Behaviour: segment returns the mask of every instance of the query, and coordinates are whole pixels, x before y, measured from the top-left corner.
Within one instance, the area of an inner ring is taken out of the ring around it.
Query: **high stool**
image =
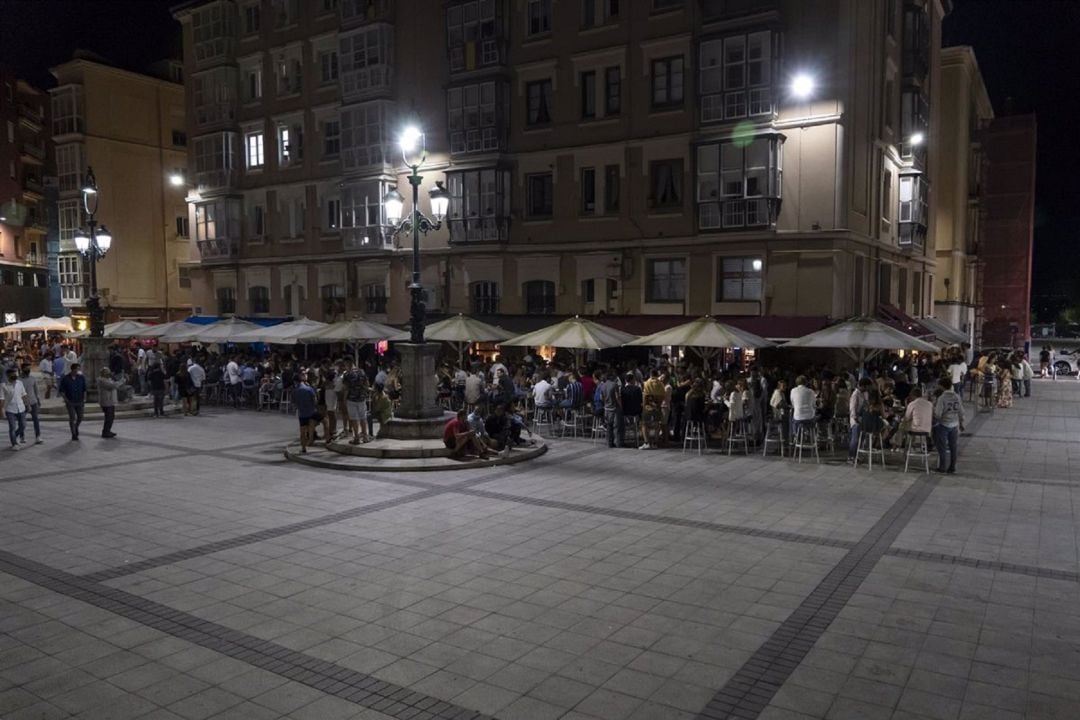
[[[578,438],[579,424],[579,412],[572,408],[566,408],[559,424],[561,438],[566,438],[569,432],[570,437]]]
[[[624,440],[628,438],[631,432],[633,433],[632,447],[637,447],[641,444],[640,427],[640,415],[626,415],[624,418],[625,436]]]
[[[907,473],[910,458],[914,456],[917,459],[921,458],[924,463],[924,472],[930,474],[929,460],[930,456],[929,441],[929,434],[924,432],[909,432],[907,436],[905,458],[904,472]]]
[[[769,419],[766,424],[763,446],[762,457],[766,456],[768,452],[770,444],[775,444],[779,449],[781,458],[786,455],[786,442],[783,435],[783,421],[780,419]]]
[[[689,448],[692,450],[696,447],[699,454],[703,454],[704,449],[707,447],[707,437],[704,423],[699,421],[686,421],[683,440],[683,453]]]
[[[596,415],[595,412],[592,416],[591,433],[591,440],[594,444],[598,439],[602,439],[606,438],[606,429],[605,420],[603,415]]]
[[[882,434],[879,432],[860,432],[858,442],[854,466],[858,466],[860,456],[866,455],[868,460],[868,469],[872,470],[873,464],[873,459],[876,443],[876,452],[879,454],[882,467],[886,466],[884,450],[882,440]]]
[[[819,445],[823,446],[826,451],[834,454],[836,446],[832,421],[826,420],[819,423]]]
[[[818,439],[816,422],[812,420],[806,421],[796,421],[794,435],[792,445],[792,459],[796,459],[800,463],[802,462],[804,451],[811,450],[816,460],[820,465],[820,456],[818,446]]]
[[[746,430],[746,419],[731,420],[727,443],[727,455],[731,455],[734,447],[740,443],[744,454],[749,454],[749,445]]]
[[[536,406],[535,413],[533,419],[533,430],[537,435],[542,435],[541,428],[546,428],[550,434],[554,435],[555,426],[554,409],[552,406]]]

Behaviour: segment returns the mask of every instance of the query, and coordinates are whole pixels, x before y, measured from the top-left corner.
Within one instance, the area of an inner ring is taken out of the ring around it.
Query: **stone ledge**
[[[309,448],[306,454],[300,452],[299,443],[290,443],[282,450],[288,460],[315,467],[348,471],[401,472],[434,471],[449,471],[482,468],[514,464],[539,457],[547,451],[547,444],[542,438],[534,435],[537,444],[513,449],[508,457],[498,456],[483,460],[475,458],[456,460],[446,456],[406,457],[375,457],[341,453],[318,444]],[[347,446],[353,449],[364,446]]]

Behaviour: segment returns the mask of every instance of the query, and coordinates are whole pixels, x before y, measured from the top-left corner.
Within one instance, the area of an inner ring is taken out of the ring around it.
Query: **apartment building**
[[[973,49],[965,45],[942,49],[940,78],[942,106],[939,155],[940,161],[939,182],[936,186],[933,212],[936,244],[935,317],[963,333],[975,344],[981,339],[982,293],[977,281],[982,276],[979,272],[979,250],[982,233],[983,199],[987,162],[982,146],[983,133],[995,117]]]
[[[883,311],[895,318],[932,313],[935,254],[929,214],[937,168],[940,21],[947,8],[935,0],[504,0],[193,0],[175,11],[183,26],[189,98],[189,199],[197,255],[190,274],[196,311],[333,318],[362,312],[394,323],[406,320],[411,248],[388,233],[379,199],[391,186],[408,192],[393,139],[408,122],[423,127],[429,152],[420,207],[427,213],[426,190],[443,181],[452,199],[445,227],[424,237],[423,277],[430,311],[496,316],[510,328],[520,317],[602,313],[632,329],[704,314],[760,319],[755,328],[778,337],[783,317],[827,318]]]
[[[88,167],[93,168],[100,191],[96,219],[110,230],[113,240],[110,251],[98,264],[98,287],[107,322],[125,319],[160,321],[188,315],[191,305],[186,265],[190,249],[183,177],[187,157],[182,67],[176,62],[163,62],[152,69],[154,74],[141,74],[114,67],[91,56],[81,55],[51,70],[58,83],[51,91],[51,133],[55,151],[58,200],[59,249],[58,268],[62,303],[80,327],[88,320],[85,302],[89,295],[89,266],[75,248],[74,234],[86,221],[80,189]]]
[[[0,194],[0,327],[44,314],[48,309],[48,212],[45,183],[51,172],[52,157],[45,139],[47,128],[48,96],[17,77],[10,69],[0,67]]]

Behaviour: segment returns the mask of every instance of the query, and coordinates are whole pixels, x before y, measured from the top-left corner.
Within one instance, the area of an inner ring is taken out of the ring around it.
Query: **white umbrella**
[[[300,338],[309,343],[328,342],[345,342],[364,343],[387,339],[395,339],[403,334],[401,329],[373,321],[360,317],[333,323],[312,332],[306,334]]]
[[[325,323],[302,317],[296,320],[285,322],[276,325],[265,327],[258,327],[257,329],[241,333],[233,338],[232,342],[244,343],[249,342],[261,342],[274,344],[291,345],[296,344],[301,338],[328,327]]]
[[[26,331],[51,332],[69,332],[72,330],[71,317],[55,318],[44,316],[24,321],[4,327],[0,327],[0,333],[9,333]]]
[[[174,343],[198,341],[204,343],[223,343],[234,342],[235,337],[245,332],[260,329],[259,325],[233,317],[229,317],[207,325],[200,325],[189,323],[190,329],[182,328],[175,328],[159,338],[161,342]]]
[[[884,350],[913,350],[932,353],[937,352],[938,348],[927,342],[907,334],[873,318],[856,317],[788,342],[781,346],[785,348],[826,348],[841,349],[861,363]]]
[[[133,333],[143,330],[151,326],[146,323],[130,320],[122,320],[117,322],[108,324],[105,327],[104,337],[108,338],[125,339],[133,337]]]
[[[493,342],[497,343],[510,338],[513,334],[500,327],[492,325],[459,314],[432,324],[425,328],[425,339],[432,341],[440,341],[449,343],[457,349],[459,356],[459,364],[462,360],[465,346],[474,342]],[[408,340],[410,334],[406,331],[392,340]]]
[[[626,343],[630,346],[677,346],[693,348],[703,359],[708,359],[716,355],[721,349],[730,348],[753,349],[776,346],[771,341],[744,330],[725,324],[708,315],[690,322]]]
[[[596,350],[624,346],[637,338],[635,336],[578,316],[559,323],[503,341],[502,345],[537,347],[545,345],[560,348]]]
[[[130,332],[130,338],[159,338],[171,332],[199,327],[198,325],[182,320],[177,320],[158,324],[148,325],[141,329]]]

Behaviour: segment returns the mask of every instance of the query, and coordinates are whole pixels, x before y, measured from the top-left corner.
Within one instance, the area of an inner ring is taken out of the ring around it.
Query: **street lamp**
[[[412,281],[409,288],[411,294],[410,315],[410,342],[414,344],[424,344],[425,305],[423,301],[423,288],[421,282],[420,235],[439,229],[446,216],[450,197],[440,181],[429,193],[432,219],[421,213],[419,207],[419,191],[422,180],[419,170],[427,157],[423,133],[416,126],[408,126],[399,137],[399,145],[405,165],[411,170],[408,179],[412,189],[412,210],[403,220],[404,199],[395,187],[389,190],[383,198],[383,204],[391,235],[411,232],[413,247],[412,259],[413,263]]]
[[[791,92],[795,98],[803,100],[808,99],[813,95],[816,85],[814,77],[807,73],[803,72],[797,74],[792,78],[791,85]]]
[[[90,337],[97,338],[103,337],[105,328],[104,315],[98,294],[96,263],[104,257],[111,247],[112,237],[105,225],[98,225],[96,217],[99,201],[98,189],[92,168],[88,166],[81,188],[84,208],[87,217],[86,229],[77,229],[74,238],[77,250],[86,257],[90,265],[90,296],[86,303],[90,318]]]

